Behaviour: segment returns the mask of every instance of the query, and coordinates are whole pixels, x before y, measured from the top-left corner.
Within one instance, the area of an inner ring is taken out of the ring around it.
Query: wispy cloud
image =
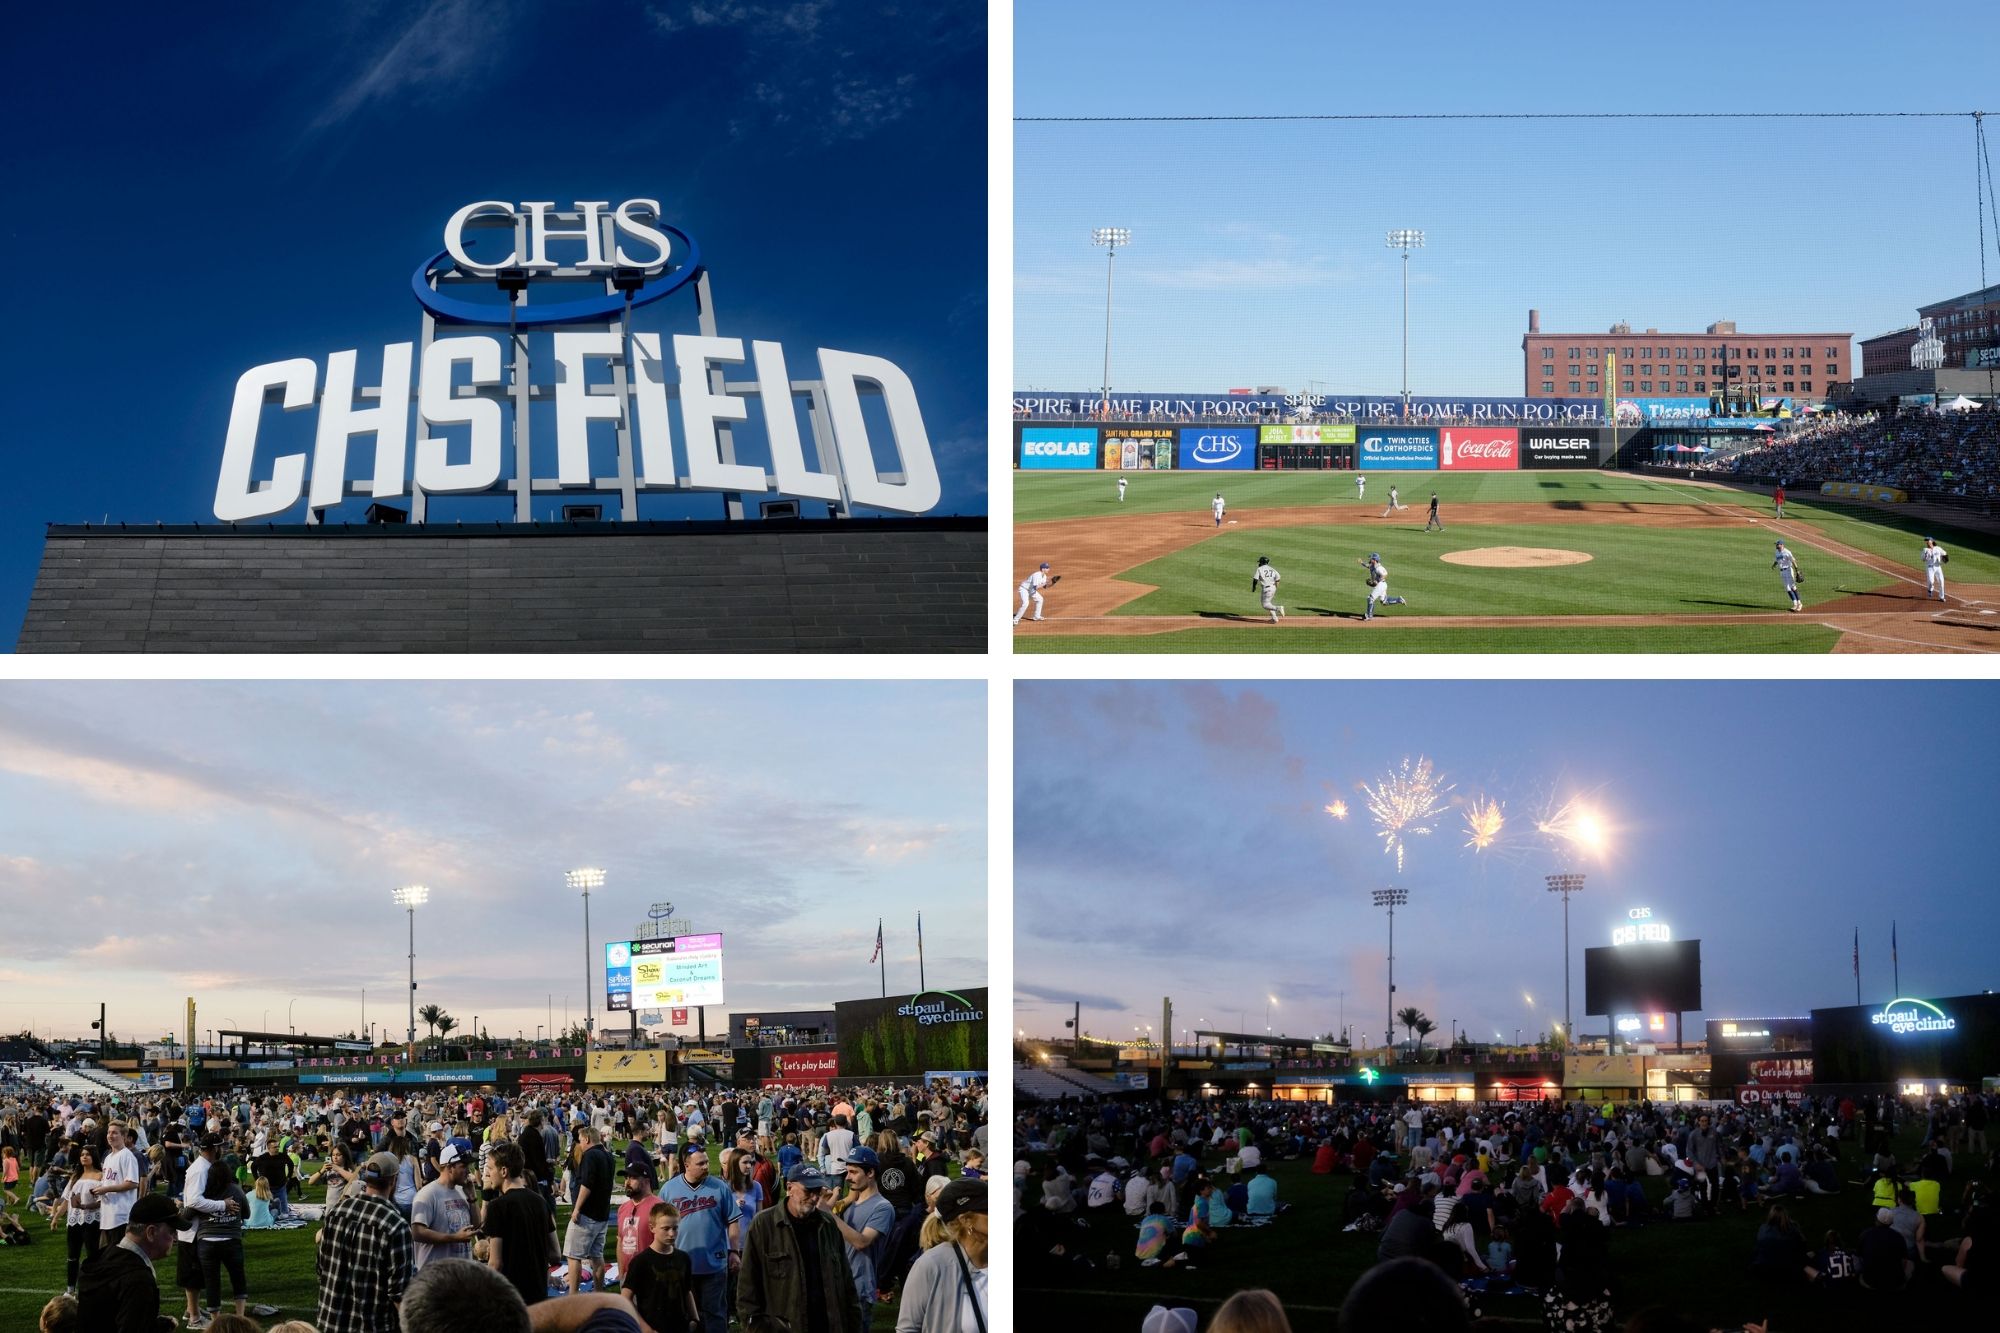
[[[433,0],[385,47],[353,52],[353,71],[310,121],[303,136],[307,141],[372,105],[409,95],[428,99],[448,96],[489,63],[512,26],[508,5],[487,0]],[[323,54],[322,60],[329,63],[341,60],[341,52]]]

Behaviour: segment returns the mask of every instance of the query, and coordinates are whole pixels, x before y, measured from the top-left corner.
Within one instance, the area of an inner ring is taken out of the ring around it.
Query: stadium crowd
[[[1894,417],[1874,415],[1806,423],[1719,463],[1715,469],[1742,476],[1781,477],[1790,485],[1842,481],[1894,487],[1930,496],[1976,501],[1989,506],[2000,497],[2000,414],[1985,411],[1905,413]]]
[[[1470,1326],[1495,1295],[1537,1300],[1549,1330],[1601,1330],[1614,1326],[1623,1275],[1646,1268],[1645,1228],[1698,1226],[1719,1214],[1761,1219],[1742,1269],[1759,1283],[1797,1296],[1796,1310],[1866,1292],[1886,1303],[1922,1288],[1970,1292],[1965,1310],[1993,1309],[1994,1188],[2000,1167],[1986,1135],[2000,1096],[1928,1099],[1799,1097],[1746,1107],[1730,1103],[1304,1103],[1220,1097],[1175,1102],[1126,1096],[1033,1103],[1018,1111],[1014,1171],[1017,1256],[1025,1287],[1071,1286],[1083,1270],[1126,1266],[1254,1268],[1262,1228],[1288,1225],[1270,1166],[1296,1162],[1310,1173],[1286,1172],[1328,1206],[1337,1198],[1342,1235],[1315,1238],[1315,1247],[1371,1246],[1375,1264],[1348,1292],[1342,1328],[1413,1326],[1378,1316],[1452,1299],[1440,1328]],[[1804,1237],[1787,1204],[1813,1194],[1839,1198],[1846,1225],[1816,1238]],[[1159,1306],[1147,1330],[1195,1333],[1195,1312]],[[1923,1127],[1915,1159],[1899,1161],[1891,1147],[1911,1120]],[[1633,1328],[1675,1328],[1664,1312],[1630,1312]],[[1286,1327],[1280,1306],[1275,1321],[1242,1324],[1218,1314],[1210,1329]],[[1248,1304],[1262,1309],[1278,1299],[1252,1289]]]
[[[244,1333],[281,1310],[250,1301],[243,1232],[313,1226],[318,1297],[313,1319],[272,1325],[286,1333],[418,1333],[515,1328],[724,1333],[731,1323],[812,1333],[863,1333],[876,1303],[896,1299],[901,1333],[981,1333],[986,1310],[986,1102],[983,1087],[878,1084],[835,1092],[813,1085],[739,1092],[717,1087],[497,1091],[464,1087],[217,1090],[205,1093],[58,1093],[0,1070],[0,1160],[8,1163],[3,1230],[10,1246],[56,1230],[65,1234],[67,1290],[50,1301],[43,1327],[88,1332],[185,1328]],[[171,1279],[185,1307],[177,1319],[159,1309]],[[224,1274],[234,1309],[222,1308]]]

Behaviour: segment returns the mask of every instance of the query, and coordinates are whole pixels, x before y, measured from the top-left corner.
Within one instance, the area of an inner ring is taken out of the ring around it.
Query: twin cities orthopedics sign
[[[304,501],[316,512],[356,494],[380,501],[415,492],[442,495],[486,493],[509,485],[524,497],[529,490],[602,491],[608,486],[592,469],[589,430],[594,421],[617,426],[630,517],[630,492],[678,489],[739,494],[766,492],[915,514],[933,508],[942,490],[913,383],[903,370],[881,356],[819,348],[817,383],[795,385],[779,343],[715,335],[705,296],[702,333],[664,335],[627,329],[627,312],[692,284],[706,292],[699,247],[685,232],[660,222],[657,202],[637,199],[617,206],[588,201],[556,214],[553,203],[482,201],[457,210],[444,231],[444,249],[419,266],[412,284],[419,302],[438,325],[514,326],[515,366],[505,373],[506,338],[468,333],[431,339],[385,345],[379,386],[359,390],[373,405],[357,406],[356,350],[335,351],[324,365],[299,357],[252,367],[237,379],[214,503],[216,517],[231,522],[271,518]],[[258,434],[267,399],[291,412],[318,406],[312,449],[278,454],[257,477]],[[734,462],[730,425],[749,421],[748,399],[726,390],[721,367],[749,364],[772,467]],[[527,404],[543,395],[554,399],[555,477],[525,476]],[[877,469],[861,402],[863,384],[878,391],[902,467],[900,473]],[[576,324],[611,325],[606,330],[552,332],[554,385],[528,385],[525,331]],[[505,256],[475,260],[464,233],[474,224],[512,225],[515,245]],[[792,395],[802,388],[811,392],[822,471],[808,464]],[[528,283],[595,283],[601,290],[584,299],[527,304]],[[514,479],[503,484],[503,401],[512,394],[517,455]],[[357,437],[373,435],[372,460],[365,478],[349,481],[348,453]],[[451,292],[499,286],[505,301],[469,301]],[[592,365],[612,368],[611,386],[589,384]],[[677,466],[671,399],[678,398],[680,460]],[[465,428],[456,442],[431,433],[441,427]],[[564,246],[564,260],[551,257],[551,244]]]
[[[1940,1034],[1955,1031],[1957,1027],[1956,1021],[1935,1004],[1918,999],[1899,997],[1869,1016],[1872,1024],[1885,1027],[1898,1036],[1914,1033]]]

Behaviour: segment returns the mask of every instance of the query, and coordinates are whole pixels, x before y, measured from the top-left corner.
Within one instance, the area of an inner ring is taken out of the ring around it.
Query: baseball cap
[[[458,1163],[470,1162],[470,1155],[462,1151],[456,1143],[446,1142],[437,1156],[439,1165],[443,1166]]]
[[[828,1185],[827,1178],[817,1167],[802,1163],[793,1167],[786,1175],[787,1183],[798,1183],[808,1189],[825,1189]]]
[[[199,1143],[199,1148],[204,1151],[221,1149],[224,1145],[224,1139],[220,1134],[208,1133],[201,1136]]]
[[[626,1163],[623,1173],[625,1178],[633,1178],[644,1179],[650,1184],[657,1184],[657,1174],[654,1167],[648,1162],[634,1160]]]
[[[1050,568],[1050,564],[1047,562],[1042,562],[1039,567],[1040,568],[1045,570]]]
[[[1156,1305],[1148,1312],[1142,1324],[1142,1333],[1195,1333],[1198,1325],[1198,1316],[1194,1310],[1186,1308],[1172,1308]]]
[[[878,1171],[880,1166],[879,1156],[874,1150],[865,1146],[857,1146],[850,1149],[841,1161],[843,1166],[859,1166],[872,1171]]]
[[[138,1227],[159,1223],[175,1223],[180,1212],[177,1206],[166,1194],[144,1194],[133,1206],[128,1218],[129,1226]]]
[[[397,1178],[399,1167],[398,1159],[392,1154],[385,1152],[378,1152],[370,1155],[357,1172],[357,1176],[366,1183],[382,1188],[393,1186]]]
[[[968,1213],[984,1213],[988,1212],[987,1189],[985,1182],[960,1179],[950,1183],[938,1197],[936,1211],[941,1220],[948,1222]]]
[[[428,1132],[442,1132],[445,1126],[439,1121],[431,1121],[428,1126]]]
[[[1258,564],[1261,565],[1265,565],[1270,563],[1268,556],[1259,555]]]
[[[1370,553],[1369,559],[1374,560],[1379,559],[1379,553]]]

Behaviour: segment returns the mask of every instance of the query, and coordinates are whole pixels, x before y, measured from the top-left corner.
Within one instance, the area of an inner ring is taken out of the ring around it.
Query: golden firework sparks
[[[1385,844],[1384,851],[1395,855],[1399,874],[1403,868],[1407,838],[1431,834],[1436,818],[1443,812],[1442,797],[1453,788],[1443,785],[1429,760],[1419,755],[1414,765],[1406,756],[1399,768],[1389,773],[1374,788],[1363,784],[1371,815]]]
[[[1465,811],[1466,828],[1469,836],[1465,845],[1475,850],[1484,850],[1491,846],[1501,833],[1505,822],[1501,804],[1486,797],[1475,797]]]
[[[1537,822],[1537,831],[1582,852],[1602,855],[1608,840],[1609,831],[1598,814],[1573,800],[1562,805],[1548,820]]]
[[[1344,821],[1348,815],[1348,804],[1343,800],[1337,799],[1324,807],[1325,812],[1335,819]]]

